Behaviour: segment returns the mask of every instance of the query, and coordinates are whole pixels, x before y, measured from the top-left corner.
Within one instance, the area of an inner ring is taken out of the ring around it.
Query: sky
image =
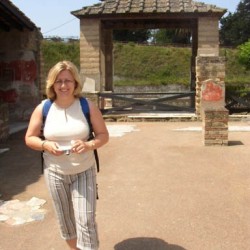
[[[41,28],[41,31],[44,37],[54,36],[65,37],[79,37],[80,30],[80,26],[79,19],[72,15],[70,12],[81,9],[85,6],[89,6],[101,2],[98,0],[11,0],[13,4],[23,12],[37,27]],[[241,0],[200,0],[197,2],[204,2],[207,4],[212,4],[218,7],[224,8],[233,13],[235,12],[238,4]]]

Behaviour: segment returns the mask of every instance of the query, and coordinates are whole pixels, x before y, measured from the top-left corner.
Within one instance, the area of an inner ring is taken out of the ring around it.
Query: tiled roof
[[[27,28],[31,30],[38,29],[34,23],[19,9],[10,1],[8,0],[1,0],[0,3],[0,29],[2,29],[6,31],[8,31],[13,28],[15,28],[21,30],[24,28]]]
[[[84,7],[80,10],[74,11],[70,13],[76,16],[100,15],[123,14],[136,14],[143,13],[147,14],[152,13],[217,13],[223,15],[226,11],[226,9],[217,7],[217,6],[194,1],[190,0],[105,0],[97,4],[90,6]]]

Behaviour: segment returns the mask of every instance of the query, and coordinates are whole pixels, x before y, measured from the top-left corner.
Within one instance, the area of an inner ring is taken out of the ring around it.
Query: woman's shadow
[[[168,243],[161,239],[155,238],[142,237],[138,238],[133,238],[125,240],[115,245],[114,249],[117,250],[186,250],[186,249],[180,246],[172,244],[168,244]]]

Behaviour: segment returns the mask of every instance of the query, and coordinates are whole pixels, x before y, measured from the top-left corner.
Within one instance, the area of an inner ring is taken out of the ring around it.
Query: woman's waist
[[[47,168],[51,170],[51,171],[58,172],[64,174],[76,174],[82,172],[86,170],[95,164],[95,158],[93,152],[94,151],[89,151],[83,154],[72,154],[68,155],[54,156],[47,153],[44,153],[43,157],[44,157],[45,168]]]
[[[66,149],[67,146],[61,146],[61,148],[64,148],[64,154],[57,156],[51,154],[47,152],[44,152],[43,155],[44,160],[50,163],[53,163],[61,165],[62,164],[69,164],[76,165],[88,162],[88,161],[92,161],[93,158],[94,160],[94,155],[93,151],[88,151],[80,154],[74,153],[73,153],[69,150]]]
[[[71,149],[73,144],[75,143],[73,142],[77,140],[81,140],[85,141],[85,139],[80,139],[72,138],[65,140],[58,140],[57,138],[57,140],[54,138],[45,138],[46,140],[55,142],[57,145],[59,149],[64,150],[69,150]]]

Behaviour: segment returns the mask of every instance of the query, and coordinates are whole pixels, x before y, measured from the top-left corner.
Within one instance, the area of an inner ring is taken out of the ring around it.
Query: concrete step
[[[151,112],[147,113],[138,113],[130,114],[132,113],[116,114],[111,114],[105,115],[103,116],[106,121],[112,121],[116,122],[127,121],[157,121],[199,121],[200,119],[195,113],[177,112],[168,112],[162,113],[154,112]],[[229,121],[250,121],[250,114],[231,114],[233,115],[229,115]]]

